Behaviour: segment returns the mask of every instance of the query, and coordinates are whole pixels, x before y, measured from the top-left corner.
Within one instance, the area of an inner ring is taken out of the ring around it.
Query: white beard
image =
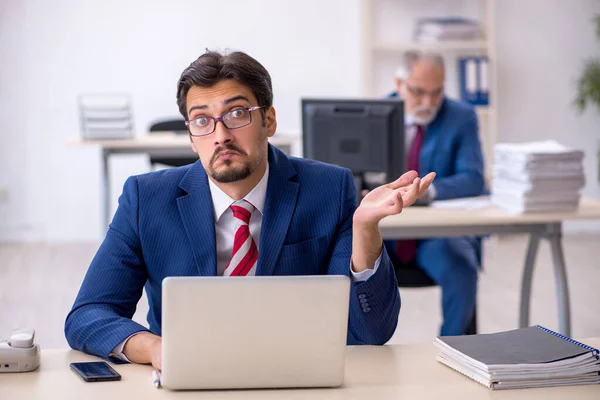
[[[440,107],[431,107],[419,106],[414,109],[413,112],[409,113],[410,116],[413,122],[418,125],[427,125],[432,122],[435,118]],[[422,111],[429,111],[429,116],[425,117],[418,116],[417,113]]]

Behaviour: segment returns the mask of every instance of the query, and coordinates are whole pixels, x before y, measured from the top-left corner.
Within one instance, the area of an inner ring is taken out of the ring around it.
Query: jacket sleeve
[[[121,342],[134,333],[149,330],[132,320],[138,302],[142,295],[147,276],[138,233],[138,187],[136,179],[132,177],[127,180],[120,198],[118,208],[104,240],[92,261],[73,306],[65,321],[65,335],[70,347],[108,359],[111,351]]]
[[[348,340],[349,345],[363,344],[376,345],[383,345],[392,337],[397,325],[401,302],[394,270],[384,247],[380,264],[376,272],[367,281],[357,282],[352,282],[351,287],[349,311]],[[333,245],[332,254],[328,268],[328,274],[343,275],[350,276],[350,261],[352,249],[352,222],[353,214],[356,208],[356,195],[352,175],[346,170],[341,190],[341,198],[340,225]]]
[[[434,181],[436,192],[436,200],[441,200],[464,197],[477,196],[482,194],[484,190],[484,171],[483,158],[478,131],[477,117],[475,112],[471,111],[468,118],[461,124],[456,135],[454,166],[455,174],[447,177],[436,178]]]

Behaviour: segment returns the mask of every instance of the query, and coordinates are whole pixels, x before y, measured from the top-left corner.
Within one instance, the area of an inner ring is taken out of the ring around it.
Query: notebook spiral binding
[[[590,351],[595,355],[597,360],[600,359],[599,354],[600,356],[600,350],[597,349],[593,347],[586,345],[571,338],[544,327],[540,325],[536,325],[537,328],[541,329],[546,332],[561,339],[577,345]]]

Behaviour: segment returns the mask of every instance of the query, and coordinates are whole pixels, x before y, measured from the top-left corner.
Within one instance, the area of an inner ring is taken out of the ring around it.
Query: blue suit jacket
[[[206,173],[199,161],[189,166],[165,170],[129,178],[125,184],[116,213],[105,238],[89,268],[73,307],[65,322],[65,335],[72,348],[107,358],[112,350],[131,334],[148,329],[131,320],[145,285],[149,303],[148,319],[150,332],[161,335],[161,282],[167,276],[216,276],[216,249],[214,211]],[[313,161],[289,157],[274,147],[269,146],[270,171],[261,230],[257,275],[350,275],[350,262],[352,242],[352,217],[357,205],[352,175],[349,170]],[[393,268],[385,250],[378,270],[368,281],[351,284],[348,344],[382,344],[389,340],[396,327],[401,303]]]
[[[468,104],[445,98],[436,117],[427,128],[421,150],[420,157],[420,174],[424,175],[430,172],[436,172],[435,185],[437,192],[437,199],[440,200],[481,195],[484,190],[484,166],[478,130],[477,116],[473,108]]]
[[[436,177],[434,183],[437,193],[436,200],[441,200],[482,195],[484,191],[484,163],[478,131],[478,125],[477,116],[472,106],[465,103],[446,98],[444,98],[436,117],[427,127],[421,149],[419,164],[420,168],[419,175],[423,176],[431,172],[436,172]],[[389,97],[398,97],[398,93],[393,92]]]

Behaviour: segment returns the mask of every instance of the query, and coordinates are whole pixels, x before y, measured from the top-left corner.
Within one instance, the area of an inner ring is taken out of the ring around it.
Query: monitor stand
[[[356,194],[357,202],[359,205],[362,200],[362,194],[364,178],[362,173],[353,173],[354,183],[356,190]]]
[[[379,172],[372,172],[371,171],[367,172],[353,173],[354,182],[356,189],[357,199],[359,204],[363,197],[362,195],[362,191],[365,190],[369,191],[387,183],[386,180],[386,174]]]

